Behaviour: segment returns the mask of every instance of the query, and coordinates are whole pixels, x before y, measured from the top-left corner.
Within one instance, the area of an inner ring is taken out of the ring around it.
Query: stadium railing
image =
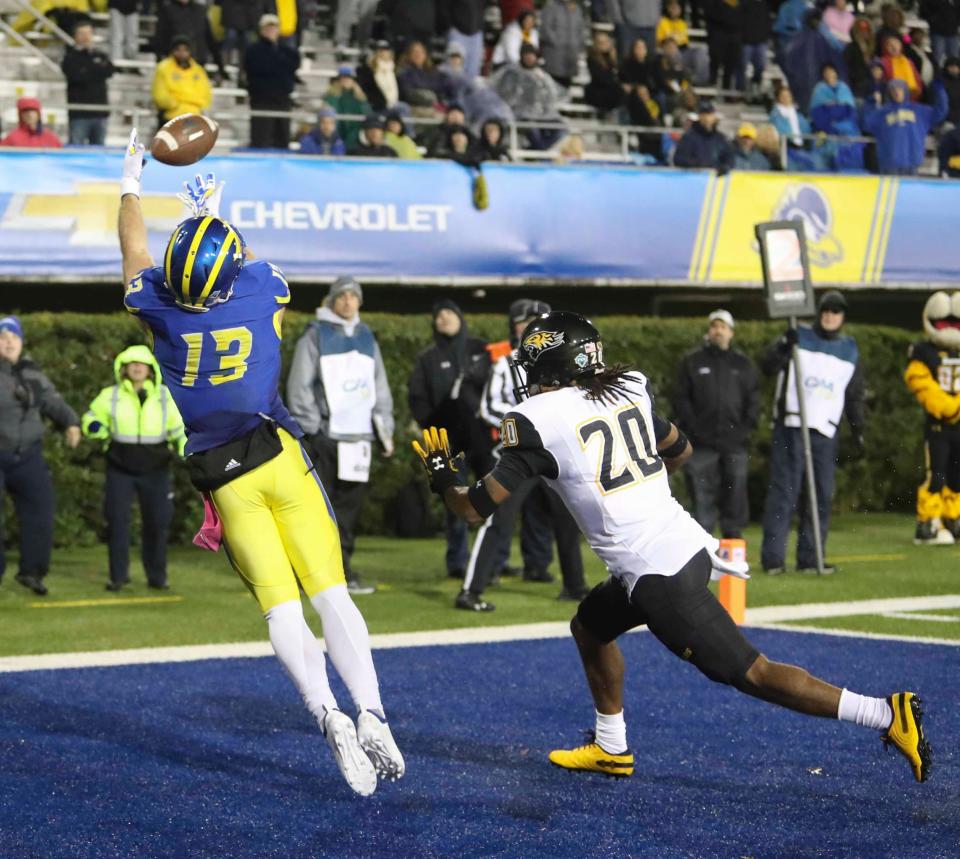
[[[637,162],[634,156],[636,137],[671,135],[679,138],[683,131],[677,128],[619,125],[591,122],[568,123],[562,122],[502,121],[506,128],[512,160],[537,162],[553,160],[558,156],[557,143],[545,150],[526,149],[521,144],[523,130],[529,129],[562,131],[566,136],[576,135],[596,140],[603,136],[615,139],[615,149],[585,149],[580,161],[632,164]],[[69,110],[90,110],[122,115],[129,118],[130,125],[145,131],[153,128],[156,122],[156,109],[136,106],[71,103],[62,105],[44,105],[44,115],[54,118],[54,125],[63,125]],[[213,116],[222,124],[242,124],[255,117],[286,118],[303,126],[312,126],[316,120],[316,112],[306,110],[278,111],[242,108],[234,110],[217,111]],[[869,144],[876,141],[871,137],[815,134],[801,135],[804,141],[817,145]],[[406,117],[405,121],[419,129],[441,125],[443,120],[434,118]],[[786,136],[780,135],[780,164],[787,165],[789,141]],[[223,136],[223,149],[246,148],[241,140]],[[367,116],[360,114],[337,114],[337,120],[362,122]]]

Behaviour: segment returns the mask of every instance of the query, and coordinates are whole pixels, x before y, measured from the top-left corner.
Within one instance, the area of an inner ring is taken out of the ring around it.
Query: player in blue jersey
[[[336,523],[321,484],[299,440],[303,434],[279,396],[281,321],[291,294],[281,270],[265,261],[248,262],[243,237],[218,215],[221,186],[211,174],[189,185],[183,197],[195,214],[180,224],[169,239],[162,265],[155,265],[147,248],[147,235],[139,200],[144,148],[133,131],[125,154],[118,230],[122,255],[126,307],[147,329],[164,378],[185,421],[187,464],[193,484],[204,493],[211,544],[216,545],[217,523],[231,564],[256,599],[266,620],[273,649],[323,731],[345,780],[359,795],[373,794],[379,776],[394,779],[403,776],[405,764],[385,720],[365,622],[347,592]],[[299,592],[301,587],[321,617],[327,651],[358,709],[357,724],[339,708],[327,680],[324,652],[305,621]]]

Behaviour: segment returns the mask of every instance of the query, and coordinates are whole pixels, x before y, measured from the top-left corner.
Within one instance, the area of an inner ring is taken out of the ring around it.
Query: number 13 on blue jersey
[[[213,386],[241,379],[247,371],[247,361],[253,348],[253,339],[251,331],[245,327],[233,327],[206,332],[210,339],[205,339],[205,332],[184,333],[180,336],[187,346],[187,352],[181,383],[185,387],[193,387],[200,376],[201,361],[205,348],[212,346],[216,355],[220,356],[218,368],[221,372],[203,374]]]

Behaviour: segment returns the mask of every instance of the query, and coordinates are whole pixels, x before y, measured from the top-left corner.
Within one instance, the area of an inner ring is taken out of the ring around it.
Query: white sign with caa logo
[[[800,355],[805,391],[808,426],[831,439],[835,435],[843,413],[846,388],[855,371],[855,365],[830,354],[800,348]],[[800,426],[799,411],[796,389],[794,366],[791,361],[788,374],[785,425],[796,427]]]
[[[375,386],[374,381],[375,363],[373,357],[355,351],[321,356],[320,364],[322,380],[330,416],[329,431],[334,438],[369,435],[372,431],[372,411],[375,404]]]

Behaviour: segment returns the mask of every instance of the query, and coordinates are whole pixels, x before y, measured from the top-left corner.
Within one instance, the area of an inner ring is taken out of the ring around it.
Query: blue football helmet
[[[201,312],[229,299],[235,282],[243,267],[245,246],[243,238],[237,230],[224,220],[211,216],[200,216],[185,220],[176,229],[169,240],[164,257],[165,285],[179,306],[189,310]]]

